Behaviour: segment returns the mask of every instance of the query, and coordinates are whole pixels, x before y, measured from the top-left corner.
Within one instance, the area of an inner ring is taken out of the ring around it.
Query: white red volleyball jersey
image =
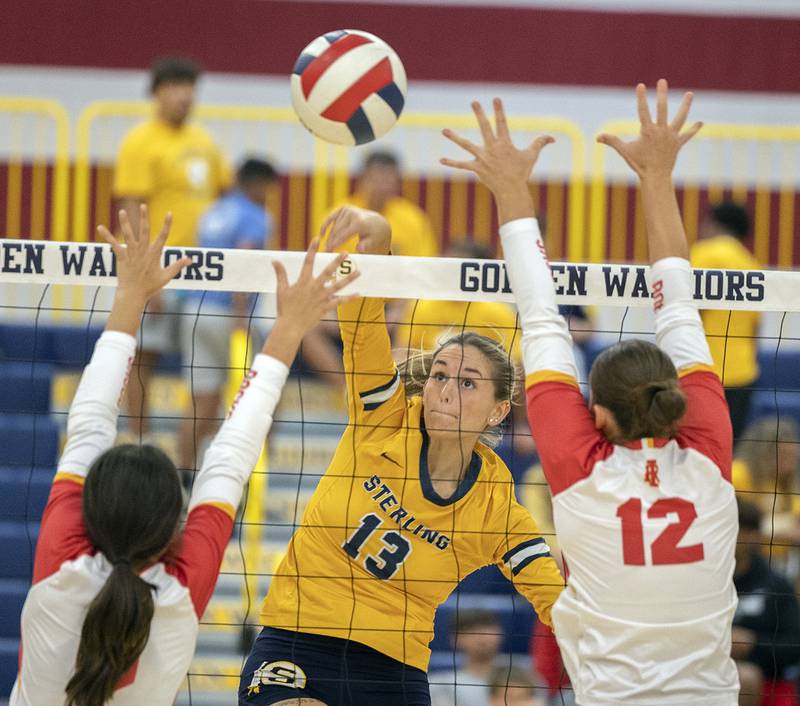
[[[653,264],[650,288],[655,307],[657,344],[674,360],[688,406],[674,439],[641,439],[626,445],[613,444],[595,427],[592,415],[578,388],[570,338],[564,320],[558,316],[548,264],[534,219],[526,219],[504,224],[501,233],[510,280],[518,301],[522,326],[529,421],[553,499],[554,521],[568,573],[567,587],[552,610],[554,629],[579,705],[735,706],[738,692],[737,670],[730,657],[731,623],[737,599],[732,579],[738,525],[735,495],[731,482],[731,428],[722,385],[715,373],[691,291],[689,262],[672,257]]]
[[[73,674],[83,623],[88,607],[103,586],[113,567],[92,544],[83,523],[82,500],[84,478],[95,459],[114,444],[119,403],[135,352],[135,339],[119,332],[106,332],[99,340],[71,405],[67,428],[67,441],[43,516],[34,563],[33,584],[22,610],[21,626],[20,670],[10,698],[11,706],[63,705],[66,685]],[[212,594],[244,483],[254,466],[288,371],[285,365],[267,356],[258,356],[229,415],[206,454],[190,500],[190,511],[175,555],[141,571],[139,576],[156,587],[153,595],[155,606],[148,642],[139,659],[118,684],[110,704],[117,706],[171,706],[189,667],[194,651],[199,621]]]

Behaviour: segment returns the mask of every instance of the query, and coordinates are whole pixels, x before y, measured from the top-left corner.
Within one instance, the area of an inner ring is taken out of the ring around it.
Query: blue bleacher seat
[[[52,365],[38,363],[24,362],[0,362],[0,388],[3,392],[0,398],[0,413],[39,413],[48,412],[50,408],[53,371]]]
[[[14,467],[0,467],[0,521],[16,520],[25,521],[40,521],[48,497],[54,473],[54,467],[46,468]]]
[[[20,617],[30,584],[27,580],[13,579],[0,579],[0,638],[20,638]]]
[[[49,361],[53,355],[49,345],[51,341],[49,327],[18,324],[1,324],[0,329],[0,359],[11,361],[30,361],[34,360]]]
[[[102,328],[94,327],[90,328],[66,326],[52,326],[49,334],[51,339],[50,346],[54,362],[60,366],[73,369],[81,369],[89,362],[96,342],[102,332]]]
[[[777,352],[761,351],[758,355],[758,362],[760,370],[760,375],[755,387],[763,390],[800,390],[800,350],[778,350]]]
[[[800,390],[793,391],[765,390],[761,389],[753,394],[749,420],[754,421],[765,416],[779,416],[783,418],[793,418],[800,425]]]
[[[0,466],[55,467],[58,452],[59,430],[56,421],[48,415],[20,415],[0,415],[0,438],[3,442],[0,446]]]
[[[9,522],[0,522],[0,576],[4,579],[18,579],[28,581],[32,579],[33,558],[39,531],[39,523],[29,522],[11,521]]]
[[[10,693],[17,675],[19,651],[19,640],[15,639],[6,639],[0,638],[0,698],[7,697]]]

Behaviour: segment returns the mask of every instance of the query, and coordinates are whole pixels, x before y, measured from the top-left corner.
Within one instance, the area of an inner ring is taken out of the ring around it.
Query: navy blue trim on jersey
[[[393,397],[399,384],[399,371],[396,370],[395,373],[388,382],[375,388],[365,391],[359,393],[365,411],[372,411]]]
[[[548,557],[552,556],[550,552],[548,552],[527,557],[515,567],[512,570],[512,576],[516,576],[525,568],[530,564],[535,561],[541,558]]]
[[[383,88],[377,91],[377,95],[382,98],[393,111],[397,117],[399,117],[404,107],[405,100],[403,95],[396,83],[392,82]]]
[[[350,130],[357,145],[360,145],[371,141],[375,139],[375,135],[368,118],[362,107],[356,109],[347,122],[347,125]]]
[[[293,74],[300,75],[302,74],[310,63],[315,60],[316,57],[314,55],[307,53],[302,53],[298,58],[293,69]]]
[[[548,545],[542,536],[538,538],[527,540],[517,545],[503,555],[502,561],[508,565],[513,577],[517,575],[528,565],[539,558],[551,556]],[[510,564],[514,557],[524,553],[528,550],[535,547],[541,547],[547,550],[536,553],[529,553],[518,563],[513,568]]]
[[[455,492],[448,498],[442,498],[433,487],[430,477],[427,458],[429,439],[425,426],[423,413],[420,417],[420,429],[422,436],[419,465],[420,469],[420,481],[424,497],[428,500],[440,506],[446,506],[454,503],[463,498],[471,489],[476,482],[482,466],[482,460],[479,454],[473,450],[471,460],[464,477],[459,484]]]
[[[265,627],[254,642],[240,678],[238,706],[269,706],[284,700],[303,698],[316,699],[330,706],[431,706],[428,679],[424,671],[403,663],[361,643],[333,637]]]
[[[546,543],[543,537],[533,539],[524,541],[514,547],[505,553],[502,558],[502,562],[506,563],[518,552],[529,547],[530,547]]]

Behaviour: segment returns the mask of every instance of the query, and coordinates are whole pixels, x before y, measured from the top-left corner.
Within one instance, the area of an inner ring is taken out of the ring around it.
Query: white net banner
[[[461,301],[501,301],[513,303],[514,299],[502,261],[452,258],[424,258],[351,254],[341,267],[341,276],[356,268],[362,274],[349,291],[372,297]],[[13,284],[113,286],[116,282],[115,259],[110,247],[105,244],[20,240],[0,240],[0,282]],[[214,290],[273,293],[276,285],[272,261],[278,259],[286,266],[290,280],[297,276],[304,258],[303,252],[235,250],[167,247],[164,254],[166,264],[187,255],[193,261],[169,287],[186,290]],[[796,271],[696,269],[695,274],[695,298],[704,309],[800,312],[799,280]],[[649,268],[645,265],[568,263],[553,262],[551,266],[559,303],[578,305],[602,304],[623,307],[649,307]],[[323,253],[317,258],[315,270],[320,271],[335,255]]]

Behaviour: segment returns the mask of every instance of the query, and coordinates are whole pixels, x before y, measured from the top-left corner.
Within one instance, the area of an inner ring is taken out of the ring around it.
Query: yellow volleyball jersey
[[[757,338],[760,315],[756,312],[748,311],[702,310],[701,314],[707,339],[714,363],[715,371],[726,386],[744,386],[755,381],[759,373],[757,361]],[[746,247],[733,236],[718,236],[698,241],[692,248],[690,259],[693,267],[750,270],[759,268],[759,263]]]
[[[534,606],[541,620],[550,625],[550,609],[563,588],[563,579],[531,515],[516,501],[511,473],[493,451],[478,443],[465,477],[451,499],[442,499],[432,487],[427,466],[428,437],[425,431],[421,397],[407,398],[391,354],[382,300],[362,299],[339,308],[345,370],[348,386],[349,423],[332,460],[309,503],[302,520],[273,579],[260,616],[266,626],[349,639],[362,643],[395,659],[426,671],[435,611],[463,578],[484,565],[496,564]]]
[[[498,342],[510,353],[515,361],[521,360],[520,345],[521,333],[518,327],[514,308],[502,302],[469,302],[421,300],[409,302],[403,320],[396,330],[394,338],[396,346],[402,349],[430,350],[437,347],[442,336],[456,335],[466,330],[474,331]]]
[[[167,212],[172,212],[173,218],[168,244],[183,247],[196,245],[196,228],[200,217],[221,192],[229,188],[232,181],[231,169],[219,148],[205,128],[195,124],[189,124],[176,128],[158,119],[153,119],[136,126],[123,140],[115,167],[113,190],[116,197],[139,198],[146,202],[150,211],[151,226],[156,233],[160,229]]]

